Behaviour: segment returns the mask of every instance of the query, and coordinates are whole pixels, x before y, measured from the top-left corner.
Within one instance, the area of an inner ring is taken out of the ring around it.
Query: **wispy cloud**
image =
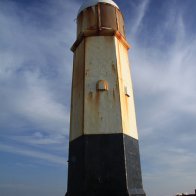
[[[71,90],[72,60],[72,53],[70,50],[71,45],[74,41],[75,37],[75,23],[74,21],[79,5],[75,0],[66,4],[64,0],[59,0],[55,1],[49,0],[44,3],[38,1],[28,2],[32,4],[30,5],[26,2],[23,3],[12,0],[10,1],[0,1],[0,8],[0,43],[0,106],[0,151],[26,158],[34,159],[33,164],[40,161],[42,165],[48,164],[66,166],[68,147],[69,117]]]
[[[140,4],[136,6],[135,4],[134,8],[137,10],[134,12],[138,13],[135,15],[133,22],[134,20],[134,24],[131,25],[131,31],[132,35],[136,35],[134,34],[138,33],[140,26],[142,25],[143,19],[145,16],[145,14],[148,8],[148,3],[149,5],[150,0],[143,0]],[[131,2],[132,4],[134,3],[132,2]]]
[[[41,130],[45,132],[55,132],[63,134],[68,133],[69,125],[69,112],[72,60],[72,54],[70,50],[71,43],[74,41],[75,35],[72,31],[75,27],[74,21],[76,10],[79,5],[74,1],[68,6],[61,0],[59,0],[55,3],[48,0],[43,10],[43,4],[32,4],[30,11],[28,7],[21,9],[18,4],[13,1],[6,2],[1,2],[0,23],[3,27],[0,31],[0,42],[1,40],[0,53],[1,64],[0,71],[0,105],[1,109],[0,120],[0,127],[3,133],[20,134],[35,130]],[[40,21],[44,26],[42,27],[38,22],[38,16],[42,17]],[[49,23],[44,17],[48,17],[52,19]],[[72,17],[73,20],[67,20],[67,17]],[[12,119],[12,123],[8,122]]]
[[[133,50],[131,52],[133,77],[136,100],[136,109],[140,136],[142,160],[144,170],[143,174],[147,192],[152,196],[158,195],[163,196],[168,195],[169,192],[174,194],[181,191],[184,192],[187,190],[191,193],[194,189],[195,175],[195,148],[193,144],[193,140],[196,136],[195,132],[196,124],[194,118],[196,111],[196,87],[195,89],[196,80],[195,76],[196,70],[195,64],[196,60],[195,54],[196,50],[196,36],[189,36],[185,20],[185,10],[173,4],[175,2],[168,4],[167,10],[169,14],[162,20],[156,22],[160,25],[154,24],[153,32],[151,29],[153,26],[144,29],[142,23],[140,35],[145,35],[146,40],[149,38],[151,42],[146,42],[143,37],[144,42],[135,41]],[[185,178],[188,183],[183,182]],[[128,38],[132,38],[130,34]]]
[[[52,154],[41,152],[36,151],[32,150],[25,149],[20,147],[7,145],[0,144],[0,151],[12,153],[16,154],[30,157],[34,158],[48,161],[56,164],[60,164],[65,165],[66,163],[66,158],[58,156],[56,156]]]
[[[64,135],[60,133],[59,134],[55,133],[54,133],[50,135],[45,135],[41,132],[35,132],[31,135],[29,134],[25,136],[10,136],[6,138],[12,140],[14,140],[13,141],[22,143],[30,145],[34,145],[38,146],[43,145],[52,145],[53,149],[54,147],[54,145],[63,145],[63,149],[64,147],[65,141],[69,138],[65,136],[65,132]],[[5,138],[7,137],[3,137]]]

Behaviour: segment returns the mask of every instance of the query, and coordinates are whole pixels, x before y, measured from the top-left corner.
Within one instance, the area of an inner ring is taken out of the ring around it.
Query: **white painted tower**
[[[69,154],[68,179],[68,185],[67,196],[145,196],[143,189],[142,182],[139,151],[138,136],[135,113],[133,93],[128,54],[129,45],[125,37],[124,20],[121,12],[116,4],[111,0],[88,0],[82,5],[78,13],[77,20],[77,39],[72,48],[74,55],[74,60],[72,90],[71,116]]]

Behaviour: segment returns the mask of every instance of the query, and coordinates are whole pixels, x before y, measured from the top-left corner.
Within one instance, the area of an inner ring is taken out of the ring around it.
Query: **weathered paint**
[[[115,38],[111,36],[101,36],[97,37],[90,37],[86,38],[85,50],[89,52],[85,52],[85,67],[86,71],[85,80],[85,86],[84,121],[84,134],[101,134],[122,133],[121,115],[120,104],[118,81],[117,72],[114,72],[114,67],[117,71],[117,63],[115,45]],[[106,80],[109,86],[108,91],[97,91],[96,86],[97,82],[101,80]],[[113,95],[115,95],[115,100],[113,96]]]
[[[117,65],[118,71],[118,77],[120,93],[120,100],[122,120],[123,129],[123,133],[124,133],[136,139],[138,139],[138,135],[136,123],[135,109],[134,102],[133,91],[131,78],[130,71],[130,67],[127,48],[123,45],[121,41],[116,38],[115,39],[115,43],[117,55],[117,61],[118,67]],[[127,96],[127,92],[128,92],[129,92],[129,96]],[[125,88],[127,91],[126,93]]]
[[[71,119],[71,129],[70,140],[73,140],[82,135],[91,134],[100,134],[123,133],[132,137],[138,140],[135,112],[132,83],[130,73],[130,68],[128,56],[128,49],[119,38],[112,36],[95,36],[93,37],[88,37],[84,39],[75,52],[74,71],[73,88],[72,119],[76,119],[73,122]],[[101,80],[105,80],[109,86],[107,91],[97,91],[97,83]],[[126,95],[128,91],[129,96]]]

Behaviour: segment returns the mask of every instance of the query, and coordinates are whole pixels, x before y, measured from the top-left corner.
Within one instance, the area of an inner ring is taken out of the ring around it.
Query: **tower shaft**
[[[141,170],[139,152],[138,136],[136,123],[134,103],[129,61],[128,54],[129,45],[125,39],[123,18],[121,12],[113,5],[102,3],[98,3],[82,11],[78,16],[78,37],[72,48],[74,52],[74,65],[73,70],[72,93],[69,154],[68,179],[68,187],[67,196],[131,196],[145,196],[142,184]]]

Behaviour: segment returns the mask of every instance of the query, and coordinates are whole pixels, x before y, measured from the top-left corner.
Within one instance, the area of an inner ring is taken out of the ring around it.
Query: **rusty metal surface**
[[[100,3],[95,6],[89,7],[80,13],[77,18],[77,36],[78,36],[82,33],[83,33],[87,31],[92,31],[96,30],[97,35],[99,35],[99,31],[102,29],[111,29],[114,31],[119,31],[125,38],[124,25],[124,20],[122,14],[118,9],[113,6],[109,4],[106,4]]]
[[[96,30],[92,30],[88,31],[88,30],[82,33],[78,36],[78,38],[75,42],[71,48],[72,51],[74,52],[77,48],[81,42],[85,37],[96,36],[116,36],[116,38],[120,40],[123,45],[127,48],[127,50],[131,47],[127,41],[124,36],[121,35],[119,31],[116,31],[112,29],[106,29],[102,28],[98,33]]]
[[[116,8],[112,6],[106,6],[103,4],[101,4],[100,7],[101,23],[101,27],[112,28],[113,30],[117,30],[118,26],[117,24],[117,20],[115,20],[116,16],[116,12],[115,10]]]
[[[87,30],[96,30],[98,25],[98,23],[97,16],[98,18],[97,10],[97,6],[93,6],[95,7],[90,7],[85,10],[85,11],[80,14],[77,20],[77,35],[78,35],[82,32],[86,31]]]
[[[102,3],[98,3],[97,5],[89,7],[81,12],[78,16],[77,19],[77,38],[71,49],[73,52],[78,47],[80,43],[85,37],[92,36],[104,36],[102,35],[108,36],[112,36],[114,35],[119,39],[129,48],[129,45],[126,40],[124,26],[124,20],[122,14],[119,9],[109,4]]]
[[[116,8],[117,20],[118,26],[118,30],[125,38],[125,32],[124,23],[124,19],[122,13],[118,10]]]

